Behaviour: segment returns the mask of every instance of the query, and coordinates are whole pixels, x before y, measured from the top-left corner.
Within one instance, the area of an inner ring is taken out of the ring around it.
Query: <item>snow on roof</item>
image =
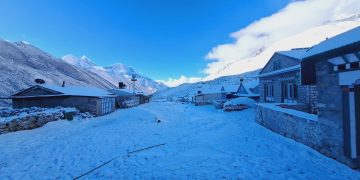
[[[311,114],[304,112],[292,109],[282,108],[278,106],[280,104],[276,103],[257,103],[256,105],[276,111],[281,112],[298,117],[303,118],[309,120],[317,121],[318,120],[318,116],[313,114]]]
[[[324,53],[331,50],[345,46],[358,42],[360,42],[360,26],[343,33],[328,39],[314,46],[308,50],[304,57],[305,58],[306,58],[319,54]]]
[[[294,66],[293,66],[286,68],[274,71],[272,71],[268,73],[261,74],[257,77],[264,77],[274,75],[280,74],[293,71],[298,70],[300,69],[300,65],[296,65]]]
[[[94,87],[90,87],[72,86],[65,86],[65,87],[53,85],[37,85],[44,88],[59,92],[60,93],[62,93],[62,95],[81,96],[105,96],[114,95],[106,91],[106,90]]]
[[[237,92],[238,89],[240,85],[239,84],[237,85],[223,85],[219,84],[221,85],[207,86],[209,87],[203,87],[200,89],[198,90],[203,94],[207,94],[224,93],[233,93]],[[222,92],[222,87],[225,90],[223,91]]]
[[[259,81],[257,80],[253,80],[251,81],[243,82],[242,85],[243,83],[244,87],[249,88],[249,89],[257,87],[259,85]]]
[[[249,97],[259,96],[259,94],[253,92],[252,89],[257,87],[259,85],[259,81],[258,80],[255,80],[251,81],[243,82],[242,84],[244,88],[247,93],[237,93],[236,95],[240,96],[244,96]]]
[[[277,53],[287,56],[297,59],[301,60],[304,55],[309,48],[295,48],[297,49],[293,49],[288,51],[278,51]]]
[[[116,95],[121,96],[126,96],[133,95],[134,93],[134,91],[129,89],[112,89],[108,90],[108,91]],[[143,92],[137,90],[136,89],[135,94],[144,94]]]

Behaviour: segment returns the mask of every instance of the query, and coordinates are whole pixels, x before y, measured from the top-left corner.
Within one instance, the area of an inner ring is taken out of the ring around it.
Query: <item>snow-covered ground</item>
[[[142,179],[161,178],[176,178],[181,179],[198,178],[202,179],[229,178],[264,179],[360,179],[360,173],[351,169],[344,165],[324,156],[305,146],[271,132],[254,122],[254,109],[227,113],[209,106],[196,106],[172,102],[153,102],[135,108],[119,110],[109,115],[89,120],[59,121],[49,123],[41,128],[0,135],[0,179],[72,179],[92,169],[117,156],[118,158],[83,177],[83,179],[138,178]],[[127,152],[163,143],[167,143],[165,145],[127,155]]]

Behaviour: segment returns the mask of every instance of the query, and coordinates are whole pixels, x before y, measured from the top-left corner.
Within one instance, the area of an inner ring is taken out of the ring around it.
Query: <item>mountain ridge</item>
[[[136,89],[142,91],[146,93],[151,94],[159,90],[162,90],[168,88],[165,85],[152,79],[142,75],[134,70],[133,68],[121,63],[117,63],[110,66],[104,66],[106,67],[99,66],[90,59],[85,56],[79,57],[69,54],[62,57],[63,61],[78,67],[92,72],[102,77],[115,85],[121,82],[125,83],[130,90],[133,86],[133,82],[131,81],[132,75],[135,75],[137,80],[135,84]]]

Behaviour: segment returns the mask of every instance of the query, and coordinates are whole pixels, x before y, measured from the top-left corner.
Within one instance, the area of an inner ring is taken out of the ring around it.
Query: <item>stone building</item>
[[[309,48],[300,48],[296,49],[293,49],[289,51],[283,51],[275,52],[263,69],[259,72],[260,102],[275,103],[280,103],[291,104],[295,108],[307,112],[316,113],[316,107],[315,109],[316,99],[316,86],[312,85],[301,85],[300,82],[301,73],[300,72],[300,65],[302,57]]]
[[[356,28],[326,40],[306,50],[299,59],[300,66],[296,64],[292,64],[279,71],[283,74],[291,74],[296,79],[291,81],[297,85],[297,98],[290,103],[304,103],[308,102],[308,107],[317,114],[311,114],[293,107],[283,97],[284,94],[279,92],[281,85],[276,81],[281,81],[285,77],[279,75],[268,82],[270,72],[266,72],[266,68],[271,69],[275,69],[272,67],[266,67],[260,75],[260,85],[261,103],[258,104],[256,111],[256,122],[275,132],[295,140],[315,149],[325,155],[335,159],[353,168],[360,168],[360,27]],[[273,84],[270,91],[265,87],[267,83]],[[300,90],[301,89],[308,89],[308,91]]]
[[[317,99],[318,121],[322,128],[321,134],[322,138],[320,142],[321,151],[326,154],[353,167],[360,168],[360,27],[356,28],[326,40],[311,48],[305,55],[302,62],[302,84],[311,85],[316,85],[318,93]]]
[[[98,116],[110,113],[115,110],[115,96],[105,90],[97,88],[91,87],[58,86],[52,85],[36,85],[34,86],[16,93],[11,96],[13,109],[16,109],[34,107],[40,107],[49,108],[61,106],[62,107],[74,107],[81,112],[88,112]]]

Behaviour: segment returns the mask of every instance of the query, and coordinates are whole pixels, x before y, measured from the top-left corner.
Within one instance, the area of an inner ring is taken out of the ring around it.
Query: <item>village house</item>
[[[266,83],[281,81],[284,76],[273,77],[273,81],[267,81],[265,73],[260,74],[260,87],[263,92],[260,98],[262,103],[259,103],[257,107],[256,122],[275,132],[295,140],[311,147],[326,155],[339,161],[353,168],[360,168],[360,53],[360,27],[356,28],[326,40],[306,50],[300,59],[300,66],[296,65],[298,67],[295,74],[295,84],[299,87],[294,92],[298,94],[293,101],[285,101],[284,93],[289,87],[276,88],[277,83],[273,83],[272,91],[268,92]],[[305,104],[307,100],[310,113],[286,105],[298,103]],[[306,91],[299,91],[300,87],[308,87]],[[276,91],[280,89],[285,89],[281,93]],[[284,67],[290,69],[295,66]],[[308,99],[301,99],[306,96]],[[316,112],[316,114],[309,114]]]
[[[302,57],[309,48],[298,48],[287,51],[283,51],[275,52],[263,69],[262,69],[259,74],[260,102],[275,103],[283,103],[288,104],[289,107],[300,110],[305,112],[316,113],[316,107],[315,109],[316,99],[316,86],[304,85],[300,85],[300,80],[301,76],[300,69]]]
[[[315,85],[318,91],[317,102],[318,122],[322,124],[323,128],[322,132],[323,138],[320,145],[329,147],[324,151],[331,156],[352,166],[360,167],[360,27],[356,28],[329,39],[311,48],[305,55],[302,62],[302,84]]]
[[[135,91],[123,88],[118,88],[120,89],[111,89],[107,91],[117,96],[116,97],[116,108],[126,108],[135,106],[149,102],[150,98],[149,96],[144,94],[144,93],[139,91]]]
[[[49,108],[61,106],[62,107],[74,107],[81,112],[88,112],[97,116],[105,115],[114,111],[115,109],[115,96],[105,90],[93,87],[58,86],[54,85],[36,85],[16,93],[11,96],[13,109],[16,109],[34,107],[38,107]]]
[[[199,90],[197,95],[194,96],[193,100],[196,106],[197,105],[205,105],[212,104],[212,101],[219,101],[224,102],[227,100],[239,97],[246,97],[251,98],[255,100],[259,99],[258,85],[258,81],[254,80],[249,82],[244,83],[242,78],[239,83],[241,84],[233,85],[213,85],[210,87],[204,87],[200,90]]]

